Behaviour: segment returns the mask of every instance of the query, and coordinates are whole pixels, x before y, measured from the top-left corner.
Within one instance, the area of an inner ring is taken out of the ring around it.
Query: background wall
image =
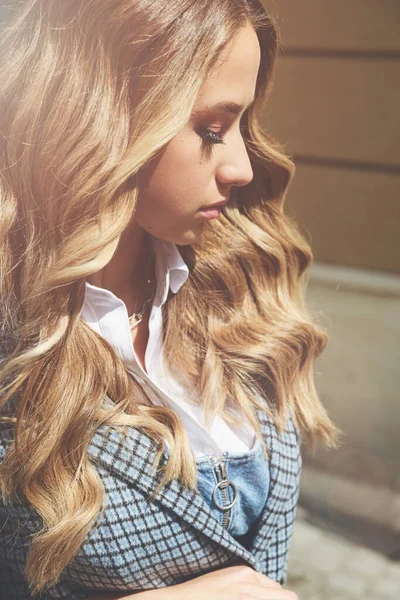
[[[342,448],[335,451],[318,450],[313,458],[306,453],[300,501],[333,528],[395,558],[400,556],[400,409],[398,380],[400,351],[400,116],[400,2],[396,0],[308,0],[304,3],[286,0],[264,1],[276,16],[281,27],[283,46],[276,69],[274,89],[266,111],[264,124],[285,146],[294,159],[298,169],[287,196],[286,211],[294,215],[312,246],[316,261],[308,292],[309,305],[330,336],[329,346],[316,364],[316,379],[320,395],[331,416],[344,432]]]
[[[295,157],[298,172],[288,199],[288,209],[297,216],[311,237],[316,260],[326,263],[359,267],[389,272],[400,273],[399,231],[400,213],[400,153],[399,130],[400,90],[400,5],[399,0],[308,0],[304,2],[278,0],[266,3],[279,16],[284,46],[276,71],[275,88],[265,122]]]

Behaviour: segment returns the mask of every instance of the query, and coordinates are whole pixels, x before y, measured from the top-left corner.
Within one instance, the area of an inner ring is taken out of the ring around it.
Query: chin
[[[203,225],[200,230],[194,230],[187,232],[174,242],[177,245],[183,246],[188,245],[195,245],[201,241],[204,229],[204,225]]]
[[[180,234],[168,236],[159,236],[160,238],[173,243],[178,246],[194,245],[200,242],[204,229],[205,223],[201,223],[198,227],[186,231]]]

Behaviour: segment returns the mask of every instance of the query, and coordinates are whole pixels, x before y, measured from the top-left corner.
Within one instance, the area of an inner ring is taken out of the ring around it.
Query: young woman
[[[281,586],[286,580],[287,554],[298,498],[302,439],[334,445],[337,433],[315,393],[312,364],[325,345],[325,336],[312,323],[303,305],[304,276],[311,259],[310,250],[281,208],[295,166],[259,123],[271,83],[279,41],[277,27],[258,0],[26,0],[16,3],[1,38],[0,111],[1,153],[0,203],[1,393],[0,428],[0,591],[6,599],[108,598],[228,600],[243,599],[290,600],[297,596]]]

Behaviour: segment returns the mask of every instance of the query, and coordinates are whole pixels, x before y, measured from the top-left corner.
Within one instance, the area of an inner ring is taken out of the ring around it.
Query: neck
[[[87,277],[87,281],[91,284],[111,291],[118,297],[132,305],[141,301],[148,275],[147,273],[139,272],[138,267],[140,263],[141,254],[145,240],[145,231],[139,226],[133,222],[122,234],[117,248],[110,262],[101,270]]]

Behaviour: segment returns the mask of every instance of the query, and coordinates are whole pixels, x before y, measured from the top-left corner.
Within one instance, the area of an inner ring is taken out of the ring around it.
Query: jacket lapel
[[[125,438],[122,429],[108,426],[101,426],[93,436],[88,451],[89,455],[94,463],[99,463],[116,473],[124,480],[149,496],[154,492],[160,480],[160,476],[153,466],[157,451],[157,445],[155,441],[139,429],[129,427]],[[156,500],[173,512],[181,519],[199,531],[257,569],[257,561],[255,556],[235,540],[214,516],[207,504],[199,494],[186,488],[178,480],[172,480],[158,492]],[[269,451],[270,461],[274,459],[275,452],[268,426],[264,422],[264,433]],[[273,523],[268,511],[264,510],[262,522],[268,533]],[[276,481],[276,467],[272,461],[271,485],[269,498]],[[167,462],[167,455],[163,451],[160,467]]]
[[[280,454],[277,445],[279,443],[277,431],[271,419],[264,413],[261,410],[258,415],[261,425],[263,436],[266,441],[269,454],[269,461],[270,465],[269,469],[270,479],[270,483],[267,500],[264,508],[260,516],[258,528],[253,539],[252,548],[260,549],[260,541],[263,548],[267,547],[269,542],[270,536],[278,516],[276,509],[277,496],[276,491],[279,485],[281,472],[279,461]]]
[[[295,481],[299,482],[300,473],[302,462],[298,433],[295,427],[291,416],[289,416],[287,427],[283,433],[279,434],[272,420],[264,413],[260,412],[259,415],[264,437],[269,443],[270,453],[270,487],[266,504],[260,517],[258,529],[255,534],[250,550],[253,553],[265,552],[272,538],[276,538],[274,531],[280,517],[286,514],[288,502],[293,501],[293,495],[295,491]]]

